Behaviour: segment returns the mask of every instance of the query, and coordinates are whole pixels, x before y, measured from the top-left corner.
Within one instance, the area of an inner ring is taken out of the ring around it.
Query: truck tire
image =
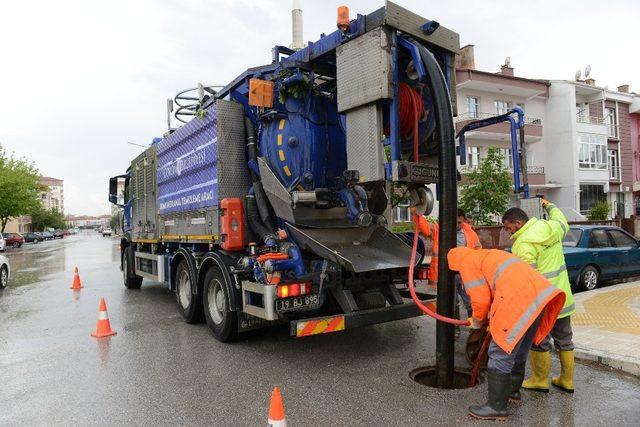
[[[230,309],[228,290],[224,276],[218,267],[214,265],[208,269],[204,278],[203,295],[203,305],[206,322],[208,327],[212,334],[218,341],[225,342],[229,342],[238,338],[238,319],[237,312]]]
[[[183,259],[178,262],[175,275],[176,291],[176,299],[179,311],[184,321],[188,323],[193,324],[202,322],[203,314],[202,300],[201,295],[197,295],[193,294],[193,287],[192,285],[195,281],[195,277],[191,272],[187,260]]]
[[[124,251],[122,257],[122,268],[124,284],[127,289],[140,289],[142,282],[143,278],[135,274],[134,269],[134,252],[132,246],[127,246]]]

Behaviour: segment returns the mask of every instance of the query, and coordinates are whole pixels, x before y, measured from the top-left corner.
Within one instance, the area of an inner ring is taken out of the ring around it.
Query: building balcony
[[[576,117],[576,122],[578,123],[589,124],[600,125],[604,125],[604,121],[603,118],[595,116],[591,116],[584,114],[577,114]]]
[[[467,132],[465,135],[468,138],[472,137],[478,139],[502,141],[510,141],[510,122],[504,122]],[[536,142],[542,140],[542,119],[525,116],[525,142]],[[467,112],[459,115],[455,118],[456,126],[456,132],[458,132],[468,123],[479,119],[483,119],[496,116],[498,114],[479,112]]]
[[[546,182],[545,168],[543,166],[527,165],[527,172],[528,182],[530,186],[544,186]],[[464,180],[464,175],[468,174],[472,171],[478,168],[478,166],[461,165],[457,168],[463,176],[463,182]],[[513,178],[513,168],[506,169],[511,175]]]

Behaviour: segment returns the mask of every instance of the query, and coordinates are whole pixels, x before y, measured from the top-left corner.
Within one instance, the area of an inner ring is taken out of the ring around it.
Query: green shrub
[[[588,211],[587,218],[592,221],[598,221],[607,220],[610,209],[609,203],[605,200],[600,200],[594,204],[594,206]]]

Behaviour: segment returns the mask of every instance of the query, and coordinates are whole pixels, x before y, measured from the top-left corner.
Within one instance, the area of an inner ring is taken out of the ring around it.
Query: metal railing
[[[604,122],[603,118],[595,116],[590,116],[582,114],[577,114],[576,116],[576,120],[578,123],[593,124],[602,125],[605,123]]]
[[[527,174],[544,174],[546,169],[542,166],[527,165]],[[459,165],[458,170],[462,173],[466,173],[470,172],[479,168],[479,165],[472,165],[474,166],[466,165]],[[512,166],[506,169],[510,173],[514,172]]]
[[[467,112],[459,114],[455,119],[456,124],[457,123],[474,120],[483,119],[497,116],[498,114],[494,113],[476,112]],[[525,125],[542,125],[541,119],[525,116]]]

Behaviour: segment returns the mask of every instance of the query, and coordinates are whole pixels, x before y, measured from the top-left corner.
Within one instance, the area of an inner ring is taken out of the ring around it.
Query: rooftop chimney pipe
[[[292,42],[289,47],[294,50],[298,50],[304,48],[303,37],[303,21],[301,5],[301,0],[293,0],[292,9]]]

